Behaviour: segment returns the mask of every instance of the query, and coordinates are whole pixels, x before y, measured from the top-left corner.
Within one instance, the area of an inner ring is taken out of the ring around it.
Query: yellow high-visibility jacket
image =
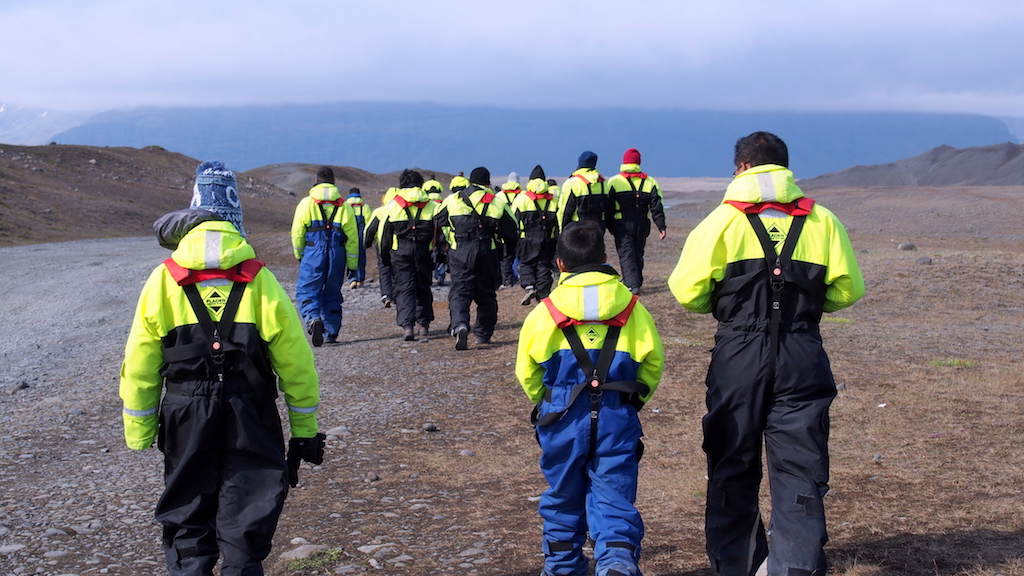
[[[133,449],[145,449],[153,443],[158,431],[158,412],[164,381],[163,372],[165,366],[162,344],[198,324],[198,320],[182,288],[171,275],[166,265],[160,264],[150,275],[141,292],[128,338],[120,376],[120,396],[123,402],[123,415],[126,444]],[[271,271],[264,266],[246,287],[237,311],[231,341],[251,340],[247,349],[263,349],[277,380],[277,388],[285,395],[292,437],[311,438],[318,432],[316,416],[319,402],[319,381],[302,324],[289,297]],[[229,269],[255,257],[255,252],[229,222],[211,221],[199,224],[184,236],[171,257],[177,265],[190,270]],[[198,289],[214,322],[219,322],[225,299],[230,291],[230,281],[214,280],[198,283]]]
[[[334,184],[320,183],[311,188],[308,196],[302,199],[296,207],[291,228],[291,237],[295,258],[301,259],[308,244],[307,233],[309,229],[324,225],[324,213],[329,216],[334,211],[332,222],[335,229],[339,230],[345,237],[346,269],[355,270],[358,265],[359,243],[358,229],[353,208],[342,200],[340,193]]]
[[[709,214],[688,236],[677,265],[667,281],[671,291],[678,301],[689,310],[700,313],[714,312],[720,322],[754,323],[765,314],[763,303],[737,299],[743,294],[716,299],[716,287],[724,282],[767,269],[764,250],[742,207],[767,203],[789,204],[804,198],[804,194],[795,184],[792,172],[782,166],[760,165],[743,172],[728,186],[723,203]],[[812,205],[792,255],[793,269],[824,286],[824,303],[804,303],[809,309],[791,310],[791,314],[816,324],[822,311],[833,312],[853,304],[864,294],[864,281],[846,230],[836,216],[823,206],[805,201]],[[769,207],[759,215],[778,253],[782,247],[793,220],[786,212]]]

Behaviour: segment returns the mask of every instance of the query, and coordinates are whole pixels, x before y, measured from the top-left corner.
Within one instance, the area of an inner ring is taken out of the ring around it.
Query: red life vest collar
[[[647,179],[649,174],[641,172],[620,172],[620,175],[627,178],[636,178]]]
[[[589,186],[596,182],[591,182],[581,174],[575,174],[572,176],[581,180]],[[599,174],[596,183],[604,182],[604,177]]]
[[[339,198],[338,200],[323,200],[314,198],[313,201],[318,204],[328,204],[336,206],[340,206],[346,203],[344,200]]]
[[[528,191],[524,194],[529,198],[534,201],[536,201],[540,199],[551,200],[553,199],[553,195],[550,193],[539,193],[531,191]]]
[[[249,283],[253,281],[260,269],[266,266],[264,262],[254,259],[245,260],[238,265],[226,270],[217,269],[193,270],[185,268],[176,263],[171,257],[162,262],[179,286],[183,286],[213,279],[225,279],[235,282]]]
[[[410,206],[413,206],[421,210],[430,200],[425,201],[421,202],[410,202],[402,196],[396,196],[394,199],[399,206],[404,209]]]
[[[815,200],[805,197],[801,197],[794,201],[789,203],[768,202],[756,203],[749,203],[738,201],[728,200],[724,202],[729,204],[746,214],[758,214],[768,209],[773,209],[781,211],[791,216],[805,216],[810,214],[815,203]]]
[[[493,192],[487,192],[481,197],[480,202],[484,204],[490,204],[496,196]]]
[[[604,324],[610,326],[616,326],[620,327],[624,326],[631,314],[638,300],[638,295],[633,295],[629,303],[620,313],[613,317],[606,320],[588,321],[583,321],[568,317],[556,307],[549,297],[542,300],[559,329],[570,326],[589,324]]]

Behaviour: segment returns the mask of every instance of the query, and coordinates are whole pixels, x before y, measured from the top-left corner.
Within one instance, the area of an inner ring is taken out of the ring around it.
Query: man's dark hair
[[[606,255],[604,243],[604,235],[599,225],[596,221],[585,220],[568,223],[559,236],[557,244],[557,253],[566,269],[570,271],[583,266],[601,264],[605,262]]]
[[[400,188],[404,189],[408,188],[421,187],[425,181],[422,176],[418,171],[407,169],[400,174]]]
[[[789,159],[787,145],[777,136],[767,132],[759,131],[737,140],[734,155],[734,167],[747,162],[753,167],[769,164],[779,165],[788,168]]]
[[[317,170],[316,177],[317,183],[335,183],[335,176],[332,168],[328,166],[322,166]]]

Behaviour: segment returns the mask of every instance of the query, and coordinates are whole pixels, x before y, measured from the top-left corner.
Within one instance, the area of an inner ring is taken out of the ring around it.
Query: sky
[[[725,0],[579,1],[575,0],[289,1],[262,1],[0,0],[0,104],[83,113],[139,106],[215,106],[352,101],[413,102],[524,108],[590,108],[627,107],[741,111],[880,111],[951,112],[1024,117],[1024,3],[1019,0]]]

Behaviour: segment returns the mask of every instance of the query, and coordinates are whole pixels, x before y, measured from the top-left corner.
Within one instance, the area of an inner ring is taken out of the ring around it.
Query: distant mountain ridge
[[[917,156],[882,165],[855,166],[844,170],[810,179],[801,180],[800,185],[808,187],[890,187],[913,186],[947,186],[1024,185],[1024,145],[1004,143],[995,145],[960,149],[949,146],[939,146]]]
[[[106,112],[54,136],[55,142],[82,145],[143,147],[155,144],[199,159],[220,159],[236,170],[243,171],[262,166],[295,162],[356,166],[375,173],[385,173],[413,166],[431,166],[452,173],[486,165],[495,177],[515,171],[524,176],[540,163],[549,175],[567,176],[576,166],[577,156],[586,149],[599,154],[598,168],[605,173],[617,172],[624,150],[636,147],[642,152],[644,170],[664,176],[731,176],[733,147],[737,138],[760,129],[778,133],[790,146],[791,164],[798,177],[809,177],[857,165],[891,162],[943,144],[961,148],[1017,141],[1002,121],[991,117],[965,114],[728,112],[626,109],[571,110],[534,110],[396,103],[340,103],[314,105],[290,105],[208,108],[145,108]]]

